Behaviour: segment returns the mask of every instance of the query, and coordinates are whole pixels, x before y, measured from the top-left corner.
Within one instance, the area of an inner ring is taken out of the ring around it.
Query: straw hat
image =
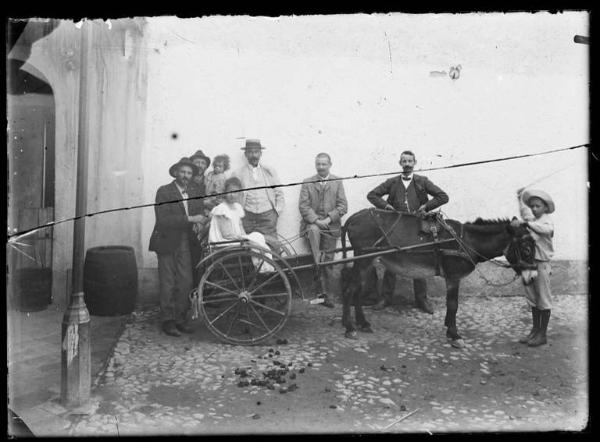
[[[549,194],[541,190],[533,189],[523,191],[522,198],[525,203],[528,203],[531,198],[535,197],[540,199],[545,202],[548,208],[548,213],[553,213],[555,210],[555,206],[553,201]]]

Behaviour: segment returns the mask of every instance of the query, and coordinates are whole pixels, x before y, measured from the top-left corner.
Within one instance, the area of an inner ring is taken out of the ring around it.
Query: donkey
[[[356,258],[364,254],[427,243],[435,244],[379,255],[376,264],[372,258],[355,259],[353,266],[341,274],[346,277],[342,285],[343,308],[342,323],[346,329],[345,337],[356,338],[356,329],[350,314],[350,304],[354,304],[356,321],[360,331],[373,332],[364,315],[361,299],[365,288],[365,277],[375,264],[382,265],[390,272],[408,278],[425,278],[433,276],[444,276],[446,283],[446,311],[445,322],[447,338],[454,347],[464,347],[464,341],[458,332],[456,321],[460,280],[472,272],[479,263],[504,255],[515,272],[519,275],[522,270],[533,267],[534,241],[525,227],[512,225],[508,219],[494,220],[484,220],[480,218],[473,222],[463,223],[438,216],[432,222],[412,214],[370,208],[354,213],[342,227],[342,243],[345,256],[347,234]],[[384,272],[377,272],[378,276]]]

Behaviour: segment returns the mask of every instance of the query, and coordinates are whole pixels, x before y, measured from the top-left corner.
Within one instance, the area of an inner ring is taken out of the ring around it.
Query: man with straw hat
[[[517,193],[520,206],[521,215],[524,220],[521,224],[516,218],[514,223],[526,225],[535,241],[535,257],[536,269],[532,274],[524,272],[523,277],[527,303],[531,307],[532,315],[532,328],[529,334],[518,341],[524,344],[534,347],[548,343],[546,334],[552,306],[550,279],[551,269],[550,262],[554,253],[552,240],[554,232],[554,227],[550,214],[554,212],[555,206],[551,196],[542,190],[520,188]]]
[[[155,210],[156,222],[150,240],[149,250],[157,253],[160,291],[159,297],[162,328],[167,335],[178,337],[182,332],[189,333],[193,332],[186,320],[188,296],[193,286],[191,251],[193,247],[193,238],[192,225],[202,217],[203,205],[201,199],[191,199],[199,196],[196,187],[191,185],[192,178],[199,170],[189,158],[184,157],[169,168],[169,174],[175,179],[170,183],[160,187],[156,193]]]
[[[253,189],[242,192],[241,199],[241,204],[245,212],[243,223],[244,230],[248,233],[259,232],[263,234],[268,244],[277,251],[280,245],[277,235],[277,221],[284,208],[284,194],[280,187],[271,187],[281,185],[276,170],[259,162],[265,148],[258,139],[247,139],[243,148],[248,163],[231,174],[237,177],[241,182],[244,189]]]

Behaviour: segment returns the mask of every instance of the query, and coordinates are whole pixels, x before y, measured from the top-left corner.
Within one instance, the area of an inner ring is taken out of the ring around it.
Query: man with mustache
[[[182,333],[193,333],[192,329],[186,320],[188,296],[193,287],[191,250],[194,246],[192,224],[201,221],[203,209],[202,199],[192,199],[200,196],[197,186],[191,184],[192,177],[199,172],[197,168],[189,158],[183,157],[180,161],[170,167],[169,174],[175,179],[170,183],[159,188],[157,192],[155,210],[156,222],[150,241],[149,250],[157,253],[160,291],[159,297],[162,328],[167,335],[178,337]]]
[[[368,193],[367,198],[376,208],[411,213],[416,213],[422,215],[448,202],[449,198],[447,194],[433,183],[425,176],[413,174],[416,158],[413,152],[408,150],[401,153],[399,164],[403,171],[401,175],[387,180]],[[416,306],[427,313],[433,314],[433,309],[427,298],[427,285],[425,279],[413,279],[413,286]],[[390,298],[393,293],[396,276],[386,271],[384,278],[384,287],[385,299],[380,301],[375,307],[382,308],[390,303]],[[387,201],[383,199],[383,195],[388,195]],[[434,197],[429,200],[428,195]]]
[[[241,181],[243,189],[259,188],[242,192],[240,201],[245,213],[243,220],[243,226],[246,233],[259,232],[263,234],[267,243],[278,252],[280,245],[277,234],[277,221],[284,208],[284,194],[280,187],[270,187],[280,185],[279,177],[273,168],[260,163],[262,152],[265,148],[258,139],[247,139],[243,148],[248,164],[240,168],[232,174]]]

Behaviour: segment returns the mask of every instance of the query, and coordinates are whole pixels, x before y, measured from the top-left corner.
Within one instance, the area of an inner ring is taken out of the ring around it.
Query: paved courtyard
[[[198,319],[195,333],[177,339],[160,333],[157,308],[147,308],[133,313],[105,370],[99,376],[93,394],[98,408],[93,414],[71,416],[70,435],[112,435],[333,432],[338,433],[412,432],[429,433],[470,431],[582,430],[588,420],[587,313],[588,304],[586,296],[557,296],[549,328],[549,345],[531,349],[516,340],[530,329],[530,316],[522,297],[462,297],[457,320],[468,347],[456,350],[446,342],[443,324],[445,309],[443,298],[434,298],[436,313],[431,317],[408,304],[378,312],[365,309],[376,333],[359,335],[359,340],[344,339],[340,306],[333,310],[297,301],[284,330],[263,345],[243,347],[219,343]]]

